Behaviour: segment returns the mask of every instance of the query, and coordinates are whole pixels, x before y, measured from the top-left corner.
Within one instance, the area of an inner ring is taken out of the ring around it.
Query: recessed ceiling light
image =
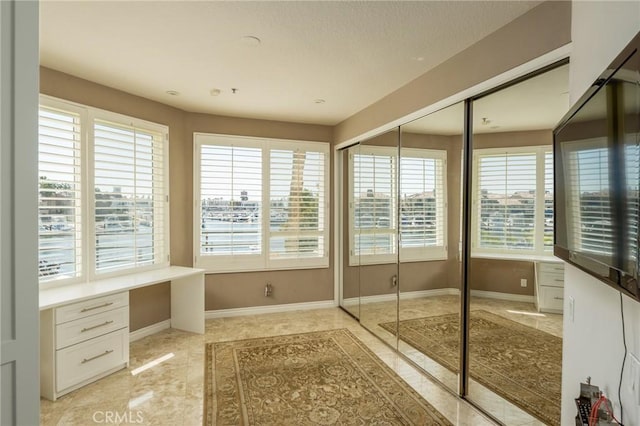
[[[315,98],[314,103],[319,104],[325,103],[325,100],[323,99],[316,99]]]
[[[420,62],[424,61],[425,58],[422,56],[416,56],[411,58],[412,59],[415,61]]]
[[[216,97],[214,96],[219,96],[221,94],[221,90],[217,88],[214,88],[210,90],[210,95]]]
[[[178,96],[179,94],[179,92],[174,90],[170,90],[166,91],[166,94],[173,96]]]
[[[253,36],[247,35],[249,36],[244,36],[240,38],[241,43],[247,46],[257,46],[261,44],[261,41],[259,37]]]

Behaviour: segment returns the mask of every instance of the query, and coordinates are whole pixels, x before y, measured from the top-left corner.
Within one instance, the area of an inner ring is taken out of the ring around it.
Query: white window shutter
[[[131,125],[95,119],[93,123],[94,151],[93,173],[94,181],[95,269],[97,274],[157,264],[166,262],[165,241],[165,196],[164,143],[165,135],[157,131],[138,127]]]
[[[81,131],[79,114],[42,106],[39,110],[39,265],[39,274],[41,282],[64,278],[73,278],[82,275],[81,182]]]

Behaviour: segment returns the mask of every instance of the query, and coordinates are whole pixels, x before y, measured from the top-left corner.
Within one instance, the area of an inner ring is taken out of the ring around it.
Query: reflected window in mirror
[[[474,178],[472,230],[472,251],[474,255],[511,254],[528,254],[551,255],[553,246],[553,159],[551,146],[538,146],[534,147],[488,149],[478,149],[474,151]]]
[[[360,146],[359,150],[349,153],[349,175],[351,191],[349,195],[350,221],[350,265],[392,263],[397,262],[397,223],[400,230],[400,261],[423,261],[447,258],[446,237],[446,150],[402,149],[402,154],[398,162],[398,150],[394,147]],[[400,168],[400,193],[398,197],[397,172],[398,163]]]

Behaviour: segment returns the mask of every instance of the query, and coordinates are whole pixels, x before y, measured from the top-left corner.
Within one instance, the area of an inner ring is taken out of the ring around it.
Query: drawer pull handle
[[[108,325],[114,322],[113,320],[108,320],[110,321],[105,321],[104,323],[89,327],[84,328],[80,331],[83,332],[89,331],[91,330]]]
[[[562,300],[565,298],[556,296],[553,298],[556,300]]]
[[[96,306],[88,308],[84,308],[79,312],[85,312],[90,311],[108,306],[113,305],[114,302],[106,302],[106,303]]]
[[[86,358],[82,360],[81,364],[84,364],[93,360],[100,358],[109,354],[113,352],[115,350],[106,350],[104,353],[94,356],[90,358]]]

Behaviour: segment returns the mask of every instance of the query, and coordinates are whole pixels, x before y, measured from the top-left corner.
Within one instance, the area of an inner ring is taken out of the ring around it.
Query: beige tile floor
[[[361,305],[359,311],[361,324],[393,347],[396,341],[395,336],[380,327],[380,323],[394,321],[398,317],[402,320],[460,312],[460,301],[458,296],[449,295],[415,299],[400,300],[399,305],[394,301]],[[543,313],[538,313],[533,303],[507,301],[495,299],[472,297],[470,310],[485,310],[530,327],[538,329],[562,338],[562,315]],[[545,425],[543,423],[509,402],[474,381],[469,381],[469,398],[506,425]],[[404,342],[400,341],[398,348],[404,355],[454,392],[458,390],[458,376]],[[399,306],[399,315],[395,310]]]
[[[40,417],[42,425],[142,424],[147,425],[202,425],[202,403],[205,342],[234,340],[337,328],[348,328],[395,371],[456,425],[490,425],[494,424],[467,403],[457,398],[420,372],[392,349],[361,326],[358,322],[338,308],[207,320],[205,335],[199,335],[168,329],[130,344],[130,367],[62,397],[55,402],[41,400]],[[133,376],[132,371],[162,357],[168,359]],[[527,419],[513,418],[513,425],[523,425],[534,424]]]

